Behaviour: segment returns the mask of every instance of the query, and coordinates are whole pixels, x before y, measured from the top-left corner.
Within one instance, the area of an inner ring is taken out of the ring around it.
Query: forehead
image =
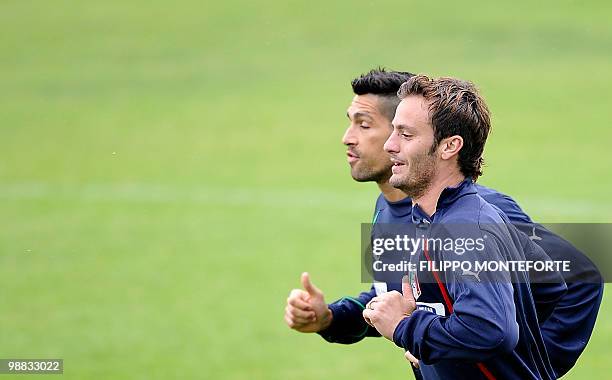
[[[428,104],[424,97],[415,95],[411,95],[403,99],[398,106],[393,123],[393,125],[407,125],[416,127],[429,125],[430,116],[429,113]]]
[[[379,104],[379,100],[378,96],[371,94],[367,94],[363,95],[358,95],[354,96],[351,103],[348,108],[347,112],[350,118],[357,113],[362,113],[367,114],[373,117],[379,116],[380,112],[378,108]]]

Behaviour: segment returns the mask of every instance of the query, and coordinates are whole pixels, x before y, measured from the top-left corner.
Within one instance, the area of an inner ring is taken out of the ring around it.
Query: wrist
[[[381,330],[381,335],[382,335],[386,338],[391,341],[393,341],[393,339],[395,332],[400,324],[404,319],[409,317],[409,315],[405,314],[397,318],[396,320],[392,320],[389,325],[390,327],[383,333]]]
[[[407,332],[408,325],[411,318],[412,314],[410,315],[405,315],[402,317],[394,328],[392,335],[392,340],[397,346],[402,348],[409,349],[408,347],[404,347],[405,339],[405,335]]]
[[[327,307],[321,318],[320,325],[320,330],[318,331],[326,330],[331,325],[333,318],[333,314],[330,308],[328,307]]]

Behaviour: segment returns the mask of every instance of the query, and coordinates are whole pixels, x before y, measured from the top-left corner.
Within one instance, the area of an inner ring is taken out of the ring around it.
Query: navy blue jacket
[[[593,328],[603,289],[600,283],[585,284],[577,283],[570,283],[568,292],[558,301],[558,292],[554,291],[554,286],[542,286],[540,290],[534,287],[538,319],[547,349],[550,353],[556,376],[560,376],[570,369],[584,348]],[[388,290],[386,284],[375,284],[369,292],[364,292],[355,298],[347,297],[329,305],[334,317],[332,325],[320,334],[328,341],[342,343],[354,343],[366,336],[379,336],[376,330],[368,326],[363,320],[361,312],[365,304],[378,293]],[[529,226],[534,226],[529,218],[511,198],[495,191],[479,185],[472,185],[487,202],[497,206],[513,223],[524,223]],[[563,239],[536,225],[538,233],[542,238],[536,241],[554,259],[588,259]],[[378,199],[375,214],[375,222],[388,223],[401,221],[406,222],[412,217],[412,203],[409,198],[398,202],[387,202],[382,195]],[[538,375],[543,378],[551,375],[545,365],[537,370],[543,372]],[[519,289],[518,294],[523,293],[528,296],[529,289]],[[540,348],[538,355],[545,357],[545,351]],[[527,377],[537,378],[538,374],[528,374]],[[540,363],[547,363],[546,357]],[[424,371],[427,372],[427,366],[423,365]],[[538,297],[543,302],[537,303]],[[552,310],[557,301],[557,307]]]
[[[575,264],[571,274],[563,273],[567,288],[566,294],[559,299],[549,318],[542,321],[540,326],[542,334],[550,360],[557,377],[565,375],[574,365],[586,346],[593,331],[603,294],[603,280],[595,265],[580,251],[569,242],[540,225],[534,223],[530,218],[511,197],[480,185],[476,185],[478,194],[490,203],[501,209],[515,225],[541,247],[552,260],[568,260]]]

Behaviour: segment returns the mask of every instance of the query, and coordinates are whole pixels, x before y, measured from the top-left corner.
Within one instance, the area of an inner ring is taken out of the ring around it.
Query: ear
[[[458,155],[459,152],[463,146],[463,137],[456,135],[443,139],[440,143],[438,149],[440,156],[442,160],[448,160]]]

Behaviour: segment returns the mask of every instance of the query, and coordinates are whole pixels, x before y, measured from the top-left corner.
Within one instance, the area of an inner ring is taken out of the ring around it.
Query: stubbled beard
[[[354,166],[356,167],[351,168],[351,175],[354,180],[358,182],[380,182],[387,181],[391,175],[391,165],[387,166],[384,168],[377,170],[375,170],[370,167],[365,166],[359,169],[359,165]]]
[[[401,178],[393,177],[389,178],[389,182],[392,186],[401,190],[413,199],[421,197],[429,187],[436,173],[436,167],[433,155],[429,154],[422,154],[407,163],[408,174]]]

